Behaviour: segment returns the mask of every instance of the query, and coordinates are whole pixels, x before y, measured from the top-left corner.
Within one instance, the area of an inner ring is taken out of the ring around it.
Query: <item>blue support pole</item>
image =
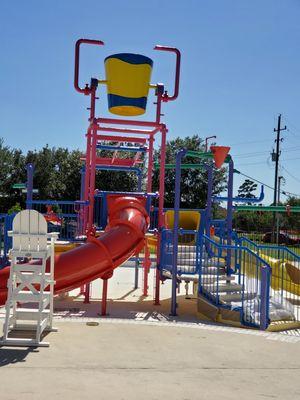
[[[176,155],[175,178],[175,191],[174,214],[173,241],[173,255],[172,278],[172,288],[171,311],[171,315],[176,317],[177,313],[177,271],[178,249],[178,245],[179,223],[179,216],[181,188],[181,163],[182,159],[186,154],[188,150],[184,149],[179,151]]]
[[[261,283],[260,304],[260,329],[263,330],[267,329],[267,328],[269,324],[269,294],[270,284],[271,268],[268,266],[263,266],[261,269]]]
[[[136,172],[137,177],[138,181],[138,192],[141,192],[142,190],[142,172],[141,170],[138,172]]]
[[[207,195],[206,214],[206,227],[205,225],[206,231],[206,235],[210,237],[210,225],[212,209],[212,203],[213,183],[213,164],[205,164],[207,170],[208,176],[208,182]]]
[[[28,209],[32,209],[33,191],[33,181],[34,169],[34,165],[31,163],[30,163],[26,165],[27,173],[27,184],[26,182],[27,191],[26,208]]]
[[[233,182],[234,164],[232,158],[229,162],[228,184],[228,188],[227,213],[226,225],[227,231],[227,243],[230,247],[232,240],[232,231],[233,209]],[[227,252],[227,272],[229,272],[230,274],[231,264],[231,251],[230,248]]]

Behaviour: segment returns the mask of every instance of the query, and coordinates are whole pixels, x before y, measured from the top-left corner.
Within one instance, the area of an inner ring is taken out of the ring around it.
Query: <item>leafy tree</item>
[[[286,213],[282,213],[281,216],[281,228],[287,230],[294,230],[299,232],[300,230],[300,213],[292,213],[294,212],[288,213],[288,210]],[[290,196],[286,201],[284,204],[285,206],[296,207],[300,207],[300,199],[293,196]]]
[[[238,191],[238,196],[242,198],[254,198],[256,194],[252,193],[257,189],[257,184],[255,183],[251,180],[247,178],[239,188]]]
[[[25,170],[24,158],[21,151],[16,149],[12,149],[8,146],[4,145],[3,139],[0,139],[0,211],[5,212],[11,207],[18,202],[22,203],[23,196],[19,189],[13,189],[12,184],[17,183],[24,182]]]
[[[10,214],[18,213],[18,212],[22,210],[22,208],[20,204],[21,203],[17,203],[9,209],[7,213]]]
[[[205,168],[200,169],[194,169],[182,170],[181,177],[181,208],[204,208],[206,204],[207,186],[207,172]],[[184,148],[191,150],[204,151],[203,140],[197,135],[194,136],[182,138],[178,137],[176,139],[168,141],[166,147],[166,163],[175,163],[176,152]],[[173,207],[174,203],[175,170],[166,170],[165,183],[165,207]],[[214,194],[218,194],[226,188],[225,168],[224,168],[214,170]],[[153,178],[153,190],[159,190],[159,169],[156,169]],[[199,159],[189,157],[185,157],[184,162],[187,163],[199,164]],[[154,154],[154,158],[159,166],[160,158],[160,150],[156,150]]]

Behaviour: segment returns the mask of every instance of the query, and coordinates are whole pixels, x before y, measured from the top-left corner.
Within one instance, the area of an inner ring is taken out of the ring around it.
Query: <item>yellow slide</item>
[[[272,268],[271,287],[275,290],[280,290],[282,289],[286,291],[294,294],[300,296],[300,266],[295,263],[289,261],[281,260],[262,254],[259,254],[261,258],[268,262],[268,263]]]
[[[200,218],[201,220],[200,212],[189,210],[180,210],[179,213],[179,228],[186,230],[198,230],[200,225]],[[187,245],[195,245],[195,234],[184,234],[181,236],[179,236],[179,243]],[[174,210],[168,210],[165,214],[165,222],[167,229],[173,229],[174,225]],[[148,244],[151,251],[155,251],[157,244],[157,238],[154,234],[150,236],[146,236]]]

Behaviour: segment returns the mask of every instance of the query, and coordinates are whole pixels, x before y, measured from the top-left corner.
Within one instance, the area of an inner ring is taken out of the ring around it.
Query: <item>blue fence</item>
[[[29,207],[36,210],[44,215],[49,215],[48,210],[49,205],[57,219],[52,222],[48,221],[48,232],[59,232],[59,240],[63,240],[74,241],[78,240],[83,233],[82,220],[82,216],[87,203],[79,201],[64,201],[42,200],[33,200],[35,201],[28,202],[27,205]]]
[[[0,264],[0,268],[2,268],[8,265],[8,255],[9,251],[12,246],[12,238],[9,237],[7,233],[9,231],[12,229],[12,222],[15,215],[16,214],[1,214],[0,217],[0,243],[1,249]]]

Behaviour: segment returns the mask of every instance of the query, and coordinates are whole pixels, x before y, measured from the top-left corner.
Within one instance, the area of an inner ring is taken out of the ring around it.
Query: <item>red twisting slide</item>
[[[149,217],[145,208],[145,197],[121,197],[113,195],[108,198],[109,216],[109,223],[105,231],[100,237],[88,239],[87,243],[81,246],[56,256],[55,265],[55,293],[69,291],[76,288],[97,278],[108,278],[112,276],[114,269],[122,264],[128,259],[142,250],[144,246],[145,234],[147,230],[149,222]],[[0,306],[5,303],[7,295],[7,281],[9,277],[9,266],[0,271]]]

